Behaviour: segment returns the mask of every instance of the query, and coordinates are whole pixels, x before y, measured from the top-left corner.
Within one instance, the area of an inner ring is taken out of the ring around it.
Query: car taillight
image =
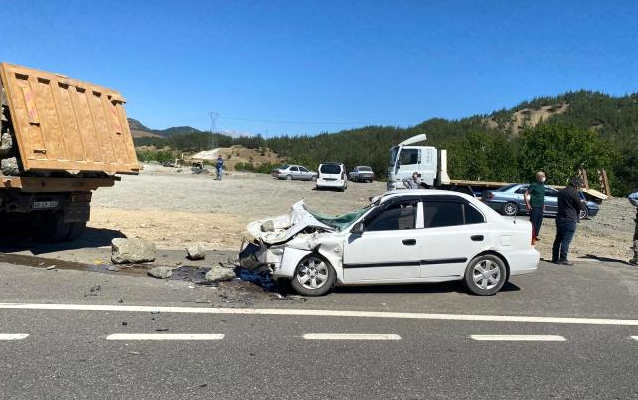
[[[345,180],[345,172],[342,172],[341,176],[342,180]]]

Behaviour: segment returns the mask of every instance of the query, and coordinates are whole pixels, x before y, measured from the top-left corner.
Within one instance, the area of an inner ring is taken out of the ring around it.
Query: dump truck
[[[117,91],[57,74],[0,62],[1,115],[0,136],[0,228],[13,225],[24,229],[32,240],[50,242],[57,242],[77,239],[84,231],[90,216],[90,203],[93,191],[101,187],[112,187],[121,174],[138,174],[141,168],[137,158],[124,107],[125,99]]]

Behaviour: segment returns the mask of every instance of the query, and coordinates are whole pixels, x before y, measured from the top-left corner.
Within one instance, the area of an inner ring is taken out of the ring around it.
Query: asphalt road
[[[184,399],[207,398],[230,399],[604,399],[638,399],[638,321],[638,269],[626,265],[582,262],[570,268],[543,263],[535,274],[513,278],[507,290],[492,297],[472,297],[455,284],[338,289],[323,298],[284,300],[246,284],[231,283],[215,288],[178,281],[162,281],[136,276],[0,264],[0,399]],[[214,336],[183,338],[174,334],[205,334]],[[146,336],[116,340],[122,334],[140,334]],[[345,337],[350,334],[379,336]]]

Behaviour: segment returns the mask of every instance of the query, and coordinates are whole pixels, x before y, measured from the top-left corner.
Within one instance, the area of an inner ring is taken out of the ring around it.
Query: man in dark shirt
[[[556,220],[556,236],[553,244],[552,255],[552,262],[563,265],[574,265],[568,259],[569,246],[574,236],[579,218],[579,213],[583,206],[578,192],[583,182],[578,178],[570,179],[569,185],[558,192],[558,210]]]
[[[539,235],[542,225],[544,210],[545,183],[546,177],[544,172],[540,171],[536,173],[536,181],[530,184],[525,192],[524,198],[530,217],[530,221],[534,228],[535,239],[540,240]]]

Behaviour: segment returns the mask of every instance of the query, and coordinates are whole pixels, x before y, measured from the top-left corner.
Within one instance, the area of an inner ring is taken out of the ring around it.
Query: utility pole
[[[211,136],[211,150],[215,148],[216,146],[215,138],[214,138],[213,134],[216,133],[216,127],[217,119],[219,118],[220,114],[212,110],[209,114],[211,122],[210,132]]]

